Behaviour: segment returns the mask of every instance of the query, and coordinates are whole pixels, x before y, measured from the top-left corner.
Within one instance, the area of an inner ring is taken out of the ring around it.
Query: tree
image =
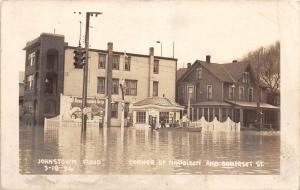
[[[254,51],[248,53],[242,60],[250,63],[254,72],[256,85],[257,84],[260,86],[265,86],[267,89],[269,93],[268,100],[269,98],[269,103],[276,105],[277,103],[277,99],[279,94],[280,82],[280,44],[278,41],[276,42],[270,46],[266,47],[261,47]]]

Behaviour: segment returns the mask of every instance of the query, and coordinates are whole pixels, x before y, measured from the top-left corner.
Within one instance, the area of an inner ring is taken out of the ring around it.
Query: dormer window
[[[199,67],[197,70],[197,79],[200,80],[202,79],[202,67]]]
[[[243,72],[242,77],[243,75],[243,82],[244,84],[248,84],[250,80],[249,79],[249,72]]]

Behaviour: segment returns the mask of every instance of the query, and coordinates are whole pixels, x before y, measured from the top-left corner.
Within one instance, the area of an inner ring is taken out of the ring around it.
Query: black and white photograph
[[[46,187],[52,189],[154,189],[278,189],[296,189],[299,185],[299,79],[299,17],[299,2],[259,1],[159,1],[3,1],[1,5],[1,88],[1,163],[2,187],[9,189],[30,189]]]

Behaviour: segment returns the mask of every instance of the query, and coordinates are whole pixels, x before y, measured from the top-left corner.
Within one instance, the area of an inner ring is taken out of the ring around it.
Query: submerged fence
[[[240,131],[240,122],[236,123],[233,121],[228,117],[226,121],[222,122],[218,121],[216,117],[210,122],[206,121],[204,117],[201,117],[201,119],[196,121],[191,122],[191,126],[196,127],[202,127],[202,131]]]

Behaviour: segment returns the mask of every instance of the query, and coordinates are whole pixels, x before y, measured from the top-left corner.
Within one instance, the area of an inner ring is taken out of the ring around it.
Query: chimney
[[[187,68],[190,68],[191,67],[191,63],[187,63]]]
[[[237,63],[237,60],[233,60],[232,63]]]
[[[210,63],[210,60],[211,56],[210,55],[206,55],[206,62],[209,63]]]
[[[112,42],[108,42],[107,47],[108,52],[110,49],[112,52],[113,48],[113,43]]]
[[[151,47],[149,49],[149,54],[150,56],[154,56],[154,49],[155,48]]]

